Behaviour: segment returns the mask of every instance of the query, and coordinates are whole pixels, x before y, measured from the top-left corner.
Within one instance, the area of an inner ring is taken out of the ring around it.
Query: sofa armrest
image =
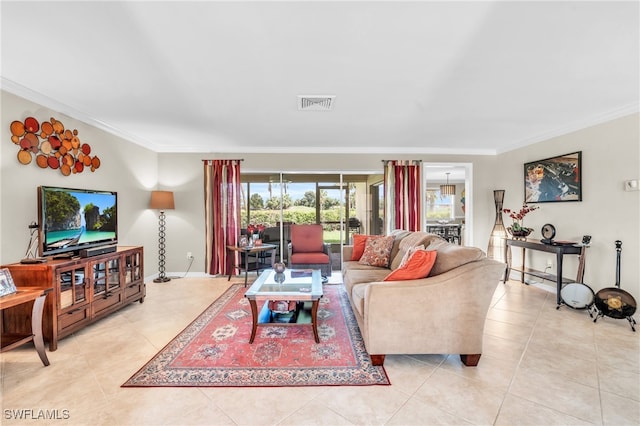
[[[353,249],[354,248],[353,245],[344,245],[342,251],[342,261],[348,261],[352,259]]]
[[[447,353],[476,354],[482,352],[482,341],[485,319],[496,287],[504,270],[504,263],[487,259],[467,264],[436,276],[415,280],[366,283],[363,298],[363,321],[369,354],[410,353]]]

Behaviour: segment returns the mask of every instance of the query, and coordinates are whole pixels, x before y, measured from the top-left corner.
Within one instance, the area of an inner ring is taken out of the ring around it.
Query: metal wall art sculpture
[[[40,124],[34,117],[29,117],[22,121],[13,121],[10,126],[11,134],[11,141],[19,147],[17,157],[19,162],[24,165],[31,164],[35,155],[35,162],[41,168],[57,169],[65,176],[82,172],[87,168],[93,172],[101,166],[99,156],[91,155],[91,148],[89,144],[80,142],[77,129],[71,130],[65,128],[63,123],[53,118]]]

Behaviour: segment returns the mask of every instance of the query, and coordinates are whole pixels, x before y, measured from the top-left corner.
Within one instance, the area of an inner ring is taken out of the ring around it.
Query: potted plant
[[[536,206],[530,206],[524,203],[522,207],[519,211],[513,211],[507,208],[503,209],[503,212],[509,215],[513,222],[511,226],[507,227],[507,231],[515,238],[525,238],[533,232],[533,228],[524,227],[523,224],[525,216],[529,213],[539,208]]]

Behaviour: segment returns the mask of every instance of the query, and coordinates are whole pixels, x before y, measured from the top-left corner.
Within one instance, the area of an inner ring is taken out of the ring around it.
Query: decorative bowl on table
[[[511,226],[506,228],[508,233],[514,238],[521,239],[528,237],[532,232],[534,228],[530,228],[522,227],[517,229],[513,229]]]

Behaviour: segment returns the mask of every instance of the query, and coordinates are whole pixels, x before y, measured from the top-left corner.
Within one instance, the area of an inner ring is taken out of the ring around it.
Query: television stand
[[[9,269],[18,290],[24,287],[54,288],[45,301],[42,324],[44,340],[48,342],[50,351],[56,351],[58,339],[69,335],[136,301],[143,302],[146,294],[143,264],[144,259],[143,246],[132,247],[118,246],[115,251],[87,258],[71,258],[59,259],[49,258],[46,263],[31,264],[17,263],[1,266]],[[9,324],[15,333],[31,333],[30,324],[23,319],[31,315],[31,308],[26,303],[24,308],[13,307],[11,312],[4,312],[0,321],[5,326]]]

